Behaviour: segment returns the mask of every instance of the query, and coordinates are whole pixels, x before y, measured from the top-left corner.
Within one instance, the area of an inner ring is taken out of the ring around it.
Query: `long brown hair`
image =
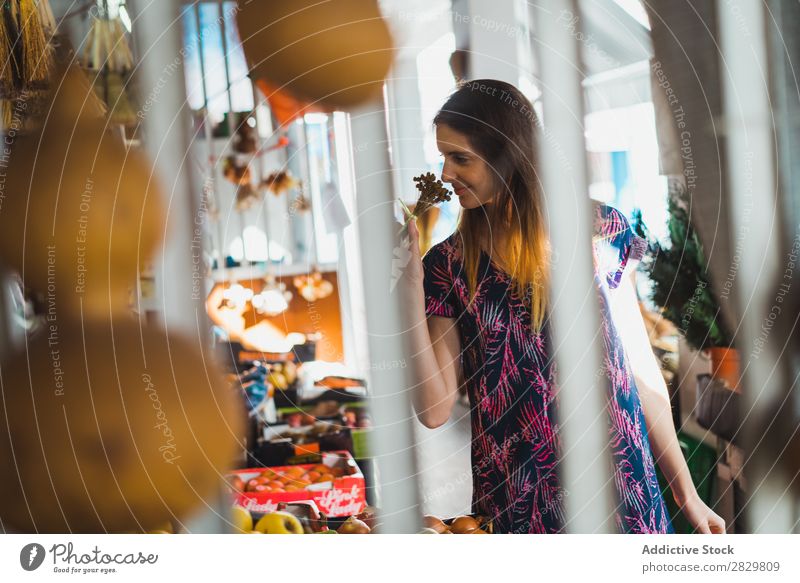
[[[434,125],[445,125],[467,137],[473,149],[487,164],[493,173],[498,193],[492,203],[475,209],[462,209],[458,229],[462,239],[464,262],[471,302],[477,290],[477,278],[482,242],[491,243],[491,232],[501,232],[507,235],[501,245],[496,248],[508,263],[505,267],[510,269],[514,290],[530,309],[532,329],[540,330],[545,319],[549,276],[549,248],[541,190],[535,167],[537,151],[535,134],[538,122],[530,101],[513,85],[498,80],[482,79],[462,82],[433,119]]]

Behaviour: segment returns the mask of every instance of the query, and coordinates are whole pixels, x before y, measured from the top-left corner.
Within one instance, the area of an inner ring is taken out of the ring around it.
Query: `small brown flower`
[[[440,203],[451,199],[451,194],[444,186],[441,180],[436,180],[434,173],[429,172],[413,178],[416,187],[420,192],[420,196],[409,219],[412,217],[419,217],[432,207]]]

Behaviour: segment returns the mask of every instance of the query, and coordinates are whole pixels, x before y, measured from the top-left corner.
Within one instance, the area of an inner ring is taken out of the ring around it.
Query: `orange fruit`
[[[295,467],[291,467],[286,470],[284,474],[293,478],[297,478],[301,476],[306,473],[304,469],[300,467],[296,466]]]

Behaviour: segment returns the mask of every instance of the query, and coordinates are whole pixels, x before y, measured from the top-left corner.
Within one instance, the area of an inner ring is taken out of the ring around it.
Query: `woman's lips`
[[[467,192],[467,188],[465,187],[454,187],[454,191],[456,195],[460,196],[466,193]]]

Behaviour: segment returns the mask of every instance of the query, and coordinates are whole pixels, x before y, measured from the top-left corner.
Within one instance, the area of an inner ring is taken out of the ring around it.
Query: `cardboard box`
[[[326,482],[312,484],[301,490],[286,492],[242,492],[235,495],[235,502],[254,513],[265,513],[277,510],[280,503],[296,502],[310,500],[314,501],[321,512],[330,517],[348,516],[358,514],[366,505],[366,489],[364,476],[350,453],[346,451],[320,453],[320,463],[330,467],[339,466],[345,471],[342,476]],[[267,469],[279,472],[296,467],[309,471],[316,463],[293,466],[280,466],[268,468],[253,468],[230,472],[228,476],[238,476],[246,483],[251,479],[258,477]]]
[[[295,459],[301,456],[308,456],[322,452],[347,450],[354,454],[353,441],[350,428],[341,425],[318,421],[312,425],[292,427],[286,424],[272,425],[267,425],[262,428],[263,436],[250,450],[251,465],[262,465],[267,467],[294,464],[303,464],[305,460]]]

